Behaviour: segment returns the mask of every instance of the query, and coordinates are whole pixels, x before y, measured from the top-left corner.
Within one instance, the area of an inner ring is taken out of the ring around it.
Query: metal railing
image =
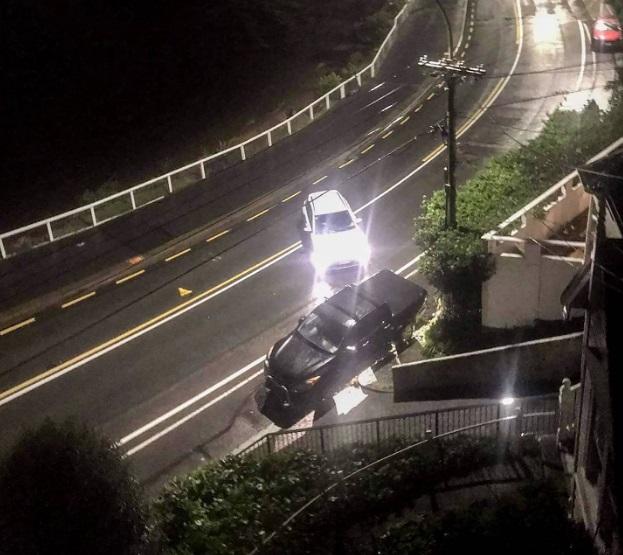
[[[513,415],[499,416],[500,408],[500,403],[496,403],[498,415],[496,418],[469,424],[465,424],[454,429],[435,433],[429,428],[420,439],[390,454],[380,458],[338,479],[295,511],[274,530],[263,539],[261,543],[252,550],[249,555],[256,555],[295,520],[303,514],[313,505],[326,496],[342,484],[365,472],[384,464],[412,450],[423,447],[435,441],[443,440],[456,435],[494,436],[497,441],[505,439],[515,452],[520,451],[519,447],[522,436],[527,433],[536,435],[554,433],[557,422],[557,400],[555,396],[544,396],[523,399],[517,402]],[[534,412],[537,408],[534,403],[543,403],[542,409],[553,409],[540,412]],[[473,408],[492,407],[492,405],[479,405]],[[434,411],[433,414],[446,413],[450,411]],[[525,413],[524,409],[529,409],[533,412]],[[553,400],[553,406],[547,407]]]
[[[518,399],[508,406],[495,402],[448,409],[422,412],[359,421],[281,431],[268,434],[238,453],[240,455],[262,458],[276,452],[291,449],[302,449],[320,453],[328,453],[352,444],[370,445],[379,443],[390,438],[401,438],[416,441],[423,439],[429,431],[435,436],[441,435],[466,426],[476,426],[470,433],[478,435],[490,435],[491,430],[477,426],[483,422],[498,421],[501,425],[493,427],[493,433],[498,436],[501,432],[502,419],[519,411],[522,416],[519,433],[556,433],[558,426],[558,396],[551,395]]]
[[[282,122],[240,143],[122,191],[74,209],[4,233],[0,234],[0,257],[3,259],[87,230],[157,201],[188,185],[203,179],[214,173],[255,155],[271,147],[276,143],[304,128],[348,96],[359,90],[365,80],[374,78],[396,37],[398,27],[406,18],[415,1],[405,0],[405,4],[395,17],[391,28],[376,53],[370,64]]]

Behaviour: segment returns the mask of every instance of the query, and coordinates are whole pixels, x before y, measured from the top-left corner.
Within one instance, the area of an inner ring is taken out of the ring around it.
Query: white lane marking
[[[314,185],[319,183],[326,179],[328,176],[326,175],[322,177],[315,180],[312,184]]]
[[[476,123],[499,96],[505,88],[515,71],[522,51],[523,43],[523,24],[519,0],[516,0],[517,20],[519,38],[519,42],[515,58],[510,70],[506,77],[502,80],[498,89],[472,117],[462,127],[456,135],[460,137]],[[417,173],[443,152],[441,148],[436,155],[429,158],[387,189],[354,211],[356,214],[364,210],[381,198],[389,194]]]
[[[383,82],[371,88],[369,92],[372,92],[378,89],[383,86],[384,86],[385,83]]]
[[[264,370],[260,370],[253,374],[233,387],[207,403],[203,405],[161,431],[151,436],[136,446],[132,448],[125,453],[125,456],[131,456],[142,449],[161,438],[209,408],[242,387],[262,374]]]
[[[389,105],[382,109],[381,109],[379,113],[385,112],[397,104],[395,103],[393,103]]]
[[[226,385],[230,382],[242,375],[263,362],[267,356],[262,356],[208,388],[146,424],[125,436],[119,440],[119,445],[124,445],[139,436],[150,430],[164,421],[184,410],[191,405],[207,396],[216,390]]]
[[[376,128],[366,134],[366,136],[369,136],[373,134],[379,130],[380,128],[381,127],[377,128]]]
[[[583,26],[581,21],[577,20],[580,35],[581,39],[581,62],[580,71],[576,83],[575,90],[577,91],[580,89],[584,75],[586,59],[586,41]]]
[[[401,274],[406,270],[418,262],[423,255],[424,257],[425,252],[421,252],[423,253],[420,253],[401,267],[395,271],[395,273],[400,274]]]
[[[401,88],[401,86],[398,86],[393,89],[392,90],[373,101],[369,103],[357,111],[359,112],[365,109],[366,108],[371,106],[392,94]]]

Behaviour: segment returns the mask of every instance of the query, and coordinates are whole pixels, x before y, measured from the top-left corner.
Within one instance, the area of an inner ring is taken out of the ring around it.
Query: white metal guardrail
[[[0,234],[0,255],[3,259],[89,229],[157,201],[187,185],[206,178],[211,173],[223,169],[265,150],[281,140],[304,128],[349,95],[360,89],[365,80],[374,78],[396,37],[398,25],[404,21],[415,0],[406,0],[405,5],[394,18],[393,24],[370,64],[284,121],[243,142],[122,191],[91,203],[31,224]]]

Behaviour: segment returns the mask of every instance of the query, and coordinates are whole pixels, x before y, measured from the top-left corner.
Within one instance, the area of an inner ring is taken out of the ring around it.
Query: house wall
[[[495,274],[482,285],[482,326],[497,328],[507,328],[532,325],[537,320],[559,320],[562,316],[561,294],[581,265],[583,260],[573,258],[552,256],[544,254],[539,244],[530,241],[523,244],[523,254],[501,253],[495,257]]]

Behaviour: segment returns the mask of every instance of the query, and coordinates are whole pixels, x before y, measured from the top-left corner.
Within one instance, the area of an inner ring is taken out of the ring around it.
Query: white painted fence
[[[185,186],[205,178],[211,173],[225,168],[265,150],[281,140],[304,128],[349,95],[360,89],[364,81],[375,77],[392,44],[395,40],[398,27],[404,20],[416,1],[406,0],[405,5],[395,17],[391,28],[369,65],[284,121],[243,142],[186,165],[125,190],[94,202],[31,224],[0,234],[0,254],[2,259],[84,231],[157,201]]]

